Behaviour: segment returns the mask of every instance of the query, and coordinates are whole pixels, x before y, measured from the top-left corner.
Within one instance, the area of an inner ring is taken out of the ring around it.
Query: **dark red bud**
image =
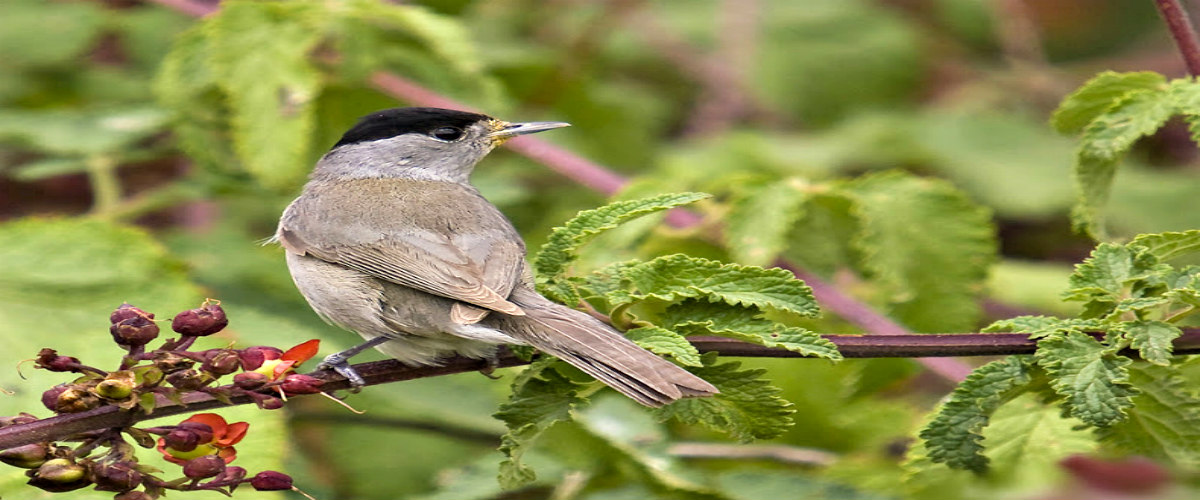
[[[97,407],[101,404],[100,399],[89,391],[74,387],[69,387],[58,395],[57,401],[54,410],[59,413],[75,413],[90,410]]]
[[[320,388],[324,381],[311,376],[300,374],[288,374],[285,378],[280,387],[288,394],[312,394],[321,392]]]
[[[257,390],[270,381],[267,376],[253,371],[240,373],[234,376],[234,385],[245,390]]]
[[[240,355],[243,370],[251,371],[260,368],[265,360],[279,359],[284,354],[282,350],[274,347],[266,346],[255,346],[241,350]]]
[[[96,485],[95,489],[100,491],[124,492],[139,487],[142,481],[142,474],[128,463],[118,462],[106,464],[94,464],[91,469],[91,479]]]
[[[21,468],[31,469],[40,467],[43,463],[51,457],[51,448],[49,442],[40,442],[12,448],[0,451],[0,462],[13,466]]]
[[[234,484],[242,482],[247,474],[247,470],[245,468],[237,466],[227,466],[224,470],[212,479],[212,482],[224,484]]]
[[[286,404],[281,398],[271,397],[272,398],[267,398],[257,402],[258,406],[262,409],[267,410],[276,410],[281,408]]]
[[[226,469],[226,464],[224,460],[216,455],[205,455],[191,459],[183,465],[183,472],[185,476],[191,479],[201,479],[216,476]]]
[[[202,370],[211,374],[215,377],[219,377],[233,373],[239,369],[241,364],[240,358],[237,351],[229,349],[215,349],[205,352],[205,361],[202,366]]]
[[[291,477],[285,474],[274,471],[262,471],[252,478],[250,481],[251,486],[260,491],[265,491],[288,490],[292,489],[293,481]]]
[[[177,425],[175,429],[182,429],[196,434],[199,438],[199,443],[210,443],[214,438],[214,431],[210,425],[199,422],[189,421],[185,421]]]
[[[174,372],[166,376],[167,382],[178,389],[188,391],[193,391],[202,388],[210,378],[196,370],[192,369],[187,369]]]
[[[61,384],[55,386],[48,390],[44,391],[41,399],[44,406],[50,410],[57,413],[58,403],[59,397],[62,393],[71,388],[71,386],[66,384]]]
[[[211,442],[214,436],[211,427],[205,424],[194,422],[183,422],[178,426],[163,437],[165,445],[170,448],[182,452],[188,452],[193,450],[200,444],[205,444]]]
[[[35,470],[29,470],[31,479],[26,484],[51,492],[61,492],[70,491],[84,487],[90,484],[86,472],[86,468],[65,458],[55,458],[47,461]]]
[[[175,316],[172,323],[172,329],[182,335],[197,336],[207,336],[218,332],[227,326],[228,322],[227,316],[219,304],[207,303],[198,308],[184,311]]]
[[[115,342],[120,345],[126,347],[142,346],[157,338],[159,331],[159,327],[151,320],[142,316],[136,316],[122,320],[114,325],[109,329]]]
[[[133,317],[144,317],[148,319],[153,319],[155,315],[127,303],[124,303],[110,314],[110,322],[116,324]]]
[[[56,350],[43,347],[40,351],[36,360],[36,367],[44,369],[54,372],[69,372],[76,371],[80,365],[78,358],[58,355]]]

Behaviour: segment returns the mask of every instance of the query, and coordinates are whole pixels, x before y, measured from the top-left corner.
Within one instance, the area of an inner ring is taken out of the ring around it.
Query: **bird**
[[[659,407],[682,398],[711,396],[720,392],[712,384],[627,339],[621,332],[592,315],[547,299],[536,291],[523,240],[509,219],[468,181],[477,163],[497,146],[514,137],[570,126],[561,122],[512,123],[468,111],[421,107],[383,109],[360,118],[316,164],[300,195],[283,212],[273,239],[283,247],[292,280],[313,310],[327,322],[359,334],[366,342],[325,358],[322,365],[344,375],[356,390],[365,383],[347,362],[352,356],[372,347],[410,366],[434,366],[455,355],[493,360],[499,345],[527,345],[565,361],[644,406]]]

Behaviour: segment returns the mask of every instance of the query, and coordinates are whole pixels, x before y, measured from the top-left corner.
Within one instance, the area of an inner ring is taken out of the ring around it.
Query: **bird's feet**
[[[374,347],[391,339],[387,337],[375,337],[361,344],[325,357],[317,367],[318,370],[326,369],[332,370],[346,378],[350,386],[349,390],[354,393],[359,392],[366,384],[365,380],[349,363],[350,359],[364,350]]]

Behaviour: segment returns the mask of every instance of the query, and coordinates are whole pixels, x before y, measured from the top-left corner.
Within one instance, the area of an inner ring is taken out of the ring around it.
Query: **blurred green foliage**
[[[613,263],[676,254],[759,267],[783,256],[918,331],[973,331],[987,323],[996,309],[1074,316],[1081,308],[1061,300],[1073,263],[1084,260],[1094,243],[1071,231],[1072,166],[1084,153],[1047,123],[1056,104],[1100,69],[1146,69],[1179,76],[1178,58],[1150,2],[1076,0],[1057,2],[774,0],[571,1],[497,0],[222,2],[219,12],[199,20],[150,1],[6,0],[0,3],[0,319],[13,364],[47,346],[97,364],[120,354],[107,343],[106,313],[126,300],[167,318],[209,296],[223,300],[232,322],[220,342],[286,346],[320,337],[326,354],[358,338],[322,323],[293,288],[278,247],[260,245],[316,160],[360,114],[407,103],[383,93],[370,76],[385,70],[501,118],[563,120],[575,125],[544,138],[633,178],[620,200],[691,190],[715,195],[693,206],[705,220],[693,229],[671,229],[651,215],[602,234],[573,256],[572,277],[584,277]],[[754,454],[690,460],[673,453],[672,444],[731,445],[730,437],[701,426],[660,420],[621,398],[602,392],[573,410],[574,420],[549,424],[520,460],[539,474],[523,491],[504,493],[496,479],[503,422],[490,417],[508,397],[517,370],[501,371],[504,382],[467,374],[374,387],[349,399],[371,423],[322,402],[299,398],[284,412],[239,411],[262,440],[242,446],[238,466],[285,469],[318,498],[729,498],[951,498],[1040,497],[1087,492],[1057,461],[1074,453],[1147,454],[1178,470],[1177,497],[1195,495],[1194,452],[1148,438],[1156,430],[1128,421],[1094,435],[1031,393],[1005,398],[973,433],[986,444],[987,475],[946,468],[917,436],[948,387],[929,380],[912,360],[740,360],[747,385],[768,379],[795,424],[765,443],[829,452],[833,462],[796,463]],[[1100,207],[1111,239],[1200,227],[1196,151],[1184,124],[1164,121],[1169,112],[1126,134],[1104,156],[1083,210],[1094,235]],[[521,229],[531,250],[541,247],[556,226],[605,200],[510,152],[499,150],[481,165],[473,180]],[[1184,406],[1200,377],[1200,364],[1177,360],[1171,369],[1138,365],[1125,375],[1148,390],[1131,400],[1165,416]],[[60,378],[26,369],[28,380],[0,371],[4,415],[39,408],[38,395]],[[856,332],[845,321],[828,314],[820,318],[770,317],[794,332]],[[1098,105],[1058,116],[1057,128],[1076,132],[1109,107]],[[0,477],[0,495],[28,498],[23,475],[7,470]],[[633,312],[662,322],[680,311],[661,306]],[[286,498],[239,489],[240,498]],[[1123,162],[1108,190],[1106,169]],[[80,490],[72,498],[110,498]],[[1148,90],[1149,104],[1169,99]]]

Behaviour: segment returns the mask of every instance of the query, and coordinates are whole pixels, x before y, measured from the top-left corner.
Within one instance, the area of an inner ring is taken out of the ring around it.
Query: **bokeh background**
[[[1185,75],[1181,59],[1151,1],[1105,0],[564,0],[255,2],[5,0],[0,6],[0,332],[7,356],[0,371],[0,414],[42,410],[36,397],[59,377],[11,367],[46,346],[101,364],[120,355],[106,333],[108,311],[126,300],[166,318],[211,296],[224,302],[232,327],[210,343],[287,345],[322,338],[324,354],[352,345],[358,338],[321,323],[292,287],[279,247],[262,245],[314,162],[358,116],[415,101],[379,85],[379,70],[502,119],[569,121],[575,126],[539,137],[633,179],[626,194],[687,190],[713,192],[700,229],[668,229],[651,220],[597,241],[579,264],[583,270],[626,258],[679,251],[732,262],[746,257],[707,237],[736,198],[754,186],[787,179],[816,184],[896,169],[950,183],[993,217],[996,253],[972,314],[918,326],[925,331],[976,330],[990,320],[1026,312],[1071,313],[1058,297],[1072,266],[1088,254],[1094,242],[1071,231],[1073,139],[1055,134],[1046,122],[1059,100],[1099,71],[1157,71],[1173,78]],[[279,413],[231,410],[223,414],[253,422],[239,465],[287,470],[320,499],[662,498],[1042,498],[1084,488],[1055,461],[1089,445],[1061,422],[1047,423],[1048,453],[986,479],[963,473],[913,472],[904,455],[929,408],[952,387],[909,360],[754,360],[796,406],[794,430],[760,448],[739,446],[707,430],[657,422],[619,397],[601,397],[572,424],[555,427],[536,456],[540,480],[520,492],[501,492],[494,479],[502,424],[490,417],[509,389],[507,381],[466,374],[370,388],[349,401],[368,414],[359,417],[315,398],[300,398]],[[1109,204],[1110,229],[1117,236],[1200,227],[1200,171],[1186,125],[1179,120],[1139,143],[1122,169]],[[474,183],[512,219],[535,250],[554,226],[609,199],[511,151],[500,150],[477,170]],[[798,230],[783,250],[868,303],[887,303],[860,269],[814,258]],[[0,496],[40,498],[16,469],[0,471]],[[855,331],[835,317],[813,324],[819,332]],[[699,445],[719,458],[689,458],[681,445]],[[286,495],[239,491],[240,498],[282,498]],[[108,494],[76,492],[70,498],[108,498]]]

